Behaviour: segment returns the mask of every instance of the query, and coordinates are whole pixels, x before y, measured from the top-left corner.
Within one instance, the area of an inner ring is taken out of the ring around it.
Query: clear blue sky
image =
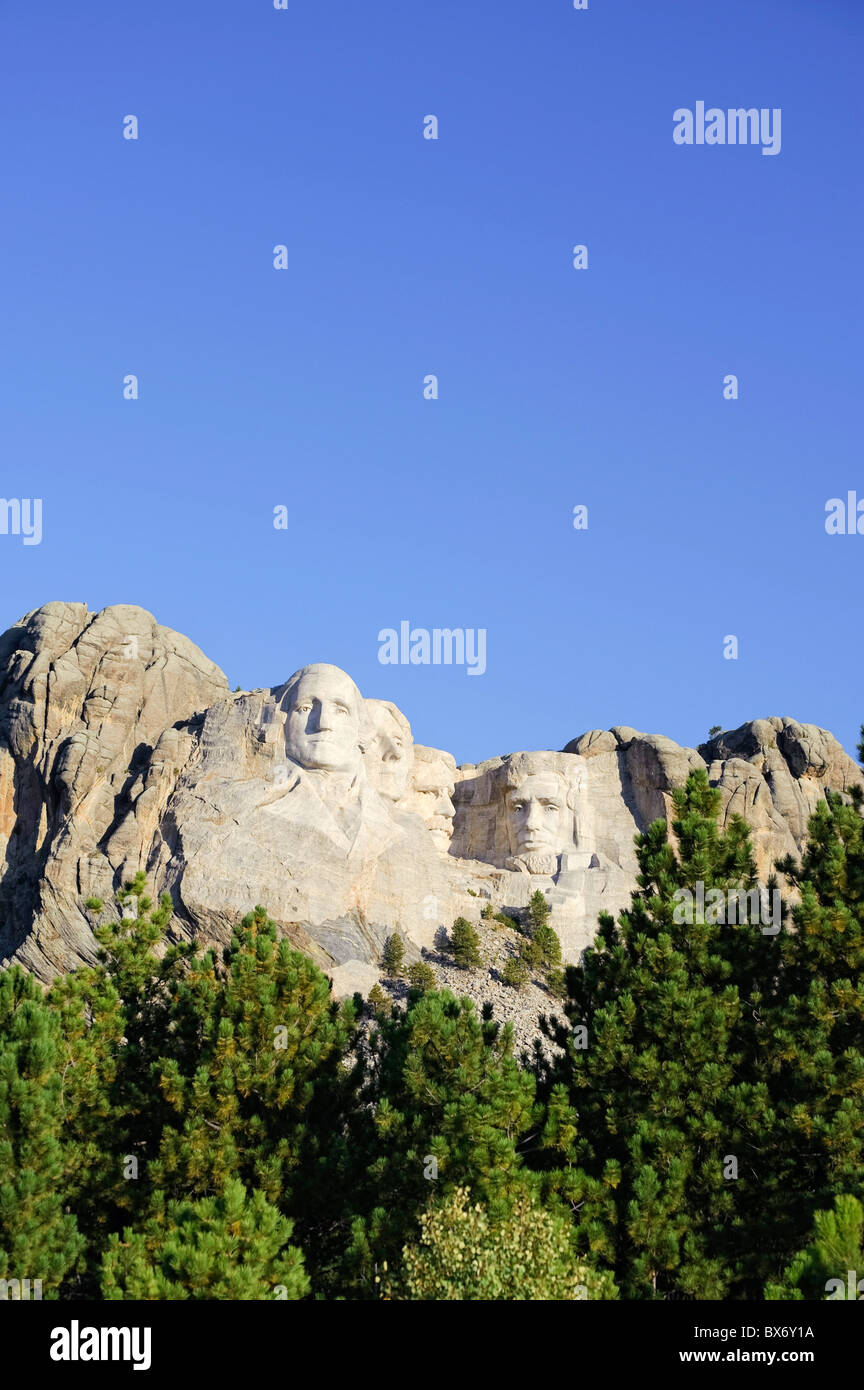
[[[559,747],[583,730],[623,723],[697,744],[713,725],[784,713],[832,729],[851,750],[864,714],[860,599],[864,536],[826,536],[825,501],[864,487],[861,441],[863,5],[857,0],[593,0],[583,13],[564,0],[292,0],[284,13],[267,0],[158,0],[126,4],[5,1],[0,8],[3,323],[1,496],[43,498],[42,545],[0,535],[0,629],[49,599],[139,604],[191,638],[243,688],[279,683],[301,664],[324,659],[348,669],[365,693],[397,701],[418,738],[472,761],[518,748]],[[415,626],[487,629],[488,671],[379,665],[377,632],[405,618]],[[782,108],[782,152],[773,158],[751,147],[676,147],[672,111],[707,105]],[[588,244],[589,270],[571,268],[573,244]],[[140,400],[122,400],[125,374],[139,375]],[[740,400],[723,401],[725,374],[739,375]],[[140,119],[138,142],[121,138],[125,114]],[[439,375],[440,400],[422,399],[426,374]],[[589,506],[588,532],[571,527],[576,503]],[[426,114],[440,119],[438,142],[421,138]],[[273,507],[289,507],[290,531],[273,529]],[[724,635],[739,637],[739,660],[723,660]],[[273,270],[275,244],[288,245],[289,270]]]

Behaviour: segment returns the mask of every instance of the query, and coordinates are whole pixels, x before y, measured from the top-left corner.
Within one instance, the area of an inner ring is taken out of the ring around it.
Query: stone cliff
[[[623,907],[635,882],[634,835],[669,810],[671,791],[701,766],[723,795],[723,817],[738,812],[750,823],[763,882],[778,857],[801,850],[809,816],[829,788],[845,793],[863,774],[828,731],[783,717],[756,720],[693,749],[625,727],[588,731],[556,750],[523,751],[458,769],[450,753],[414,744],[407,717],[387,700],[364,698],[347,674],[327,664],[304,667],[272,690],[230,693],[223,673],[186,638],[161,626],[143,609],[122,605],[91,615],[83,604],[51,603],[28,615],[0,638],[0,961],[19,960],[45,981],[95,954],[88,897],[111,901],[121,883],[142,868],[155,892],[169,891],[175,906],[171,934],[225,943],[236,920],[260,901],[290,939],[328,971],[339,994],[372,986],[383,940],[400,930],[414,958],[459,914],[476,918],[484,901],[513,912],[539,887],[546,893],[567,960],[575,960],[592,938],[598,912]]]

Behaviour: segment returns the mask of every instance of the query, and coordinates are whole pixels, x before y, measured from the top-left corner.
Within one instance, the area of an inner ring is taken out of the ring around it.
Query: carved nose
[[[331,711],[328,711],[327,707],[322,705],[317,708],[317,713],[313,715],[314,723],[314,727],[319,731],[331,731],[334,723]]]

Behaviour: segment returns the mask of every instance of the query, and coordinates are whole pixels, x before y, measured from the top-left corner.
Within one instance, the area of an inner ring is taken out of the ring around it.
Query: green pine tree
[[[74,1270],[85,1245],[74,1216],[65,1209],[75,1157],[63,1138],[63,1079],[60,1068],[59,1019],[44,1002],[41,990],[32,977],[15,966],[0,973],[0,1280],[41,1281],[43,1299],[56,1299],[61,1282]]]
[[[170,947],[157,957],[153,948],[161,943],[172,910],[170,898],[164,897],[157,910],[148,897],[143,873],[118,893],[119,908],[134,907],[134,915],[109,920],[96,927],[99,965],[80,968],[55,982],[46,1001],[59,1018],[59,1044],[65,1138],[75,1155],[68,1191],[82,1233],[87,1237],[89,1277],[79,1281],[76,1295],[95,1296],[98,1262],[107,1236],[125,1221],[143,1216],[154,1192],[148,1164],[157,1151],[162,1126],[170,1117],[170,1109],[153,1082],[153,1065],[164,1049],[181,1044],[181,1035],[172,1033],[169,988],[183,978],[195,951],[188,943]],[[87,908],[99,915],[104,905],[91,899]]]
[[[544,926],[536,931],[533,938],[535,946],[539,949],[543,971],[548,971],[560,968],[562,959],[561,943],[557,934],[551,926]]]
[[[500,976],[502,983],[518,991],[522,990],[528,981],[530,972],[529,963],[522,954],[515,956],[510,956],[501,968]]]
[[[171,1198],[196,1197],[222,1191],[236,1177],[249,1189],[258,1190],[292,1220],[316,1289],[341,1249],[340,1210],[350,1198],[358,1156],[352,1149],[348,1123],[359,1082],[359,1069],[344,1064],[352,1049],[356,1019],[353,1001],[338,1006],[331,997],[329,981],[311,960],[282,940],[262,907],[244,917],[219,968],[211,953],[195,960],[171,996],[172,1046],[154,1068],[154,1081],[173,1112],[161,1132],[158,1155],[151,1166],[154,1184]]]
[[[490,1017],[479,1018],[469,999],[458,1001],[447,991],[435,991],[415,999],[404,1013],[398,1009],[369,1041],[368,1083],[358,1115],[368,1126],[355,1132],[356,1152],[364,1154],[365,1172],[353,1189],[354,1211],[351,1246],[346,1255],[343,1292],[359,1298],[375,1297],[384,1262],[395,1268],[403,1245],[416,1233],[418,1220],[433,1190],[440,1196],[463,1184],[496,1217],[507,1212],[518,1193],[537,1181],[526,1171],[518,1146],[533,1117],[534,1080],[514,1060],[512,1028],[501,1029]]]
[[[565,969],[551,969],[546,972],[545,981],[548,991],[555,998],[563,1001],[567,996],[567,973]]]
[[[562,1062],[535,1061],[547,1112],[540,1159],[550,1170],[550,1187],[578,1209],[580,1246],[613,1267],[624,1297],[722,1298],[741,1290],[752,1233],[741,1229],[738,1210],[760,1190],[772,1120],[761,1065],[759,1020],[766,980],[771,982],[779,959],[775,938],[762,935],[758,925],[713,924],[695,907],[690,922],[676,922],[682,890],[750,888],[756,872],[746,824],[733,816],[722,834],[717,827],[720,794],[710,788],[704,771],[696,771],[674,796],[676,851],[662,820],[637,837],[638,889],[617,922],[604,914],[597,941],[580,968],[569,970],[568,1029],[546,1026],[566,1050]]]
[[[800,1300],[859,1301],[864,1294],[864,1207],[853,1196],[841,1195],[836,1198],[833,1210],[816,1212],[814,1234],[811,1244],[794,1258],[780,1280],[766,1287],[765,1297],[769,1300]]]
[[[776,1151],[772,1163],[776,1186],[766,1194],[762,1210],[771,1219],[781,1251],[800,1249],[809,1232],[813,1207],[828,1209],[836,1197],[847,1194],[864,1200],[864,952],[864,826],[861,790],[854,788],[850,800],[830,791],[809,822],[809,839],[800,865],[788,859],[778,865],[801,896],[788,914],[792,927],[781,936],[782,969],[778,999],[770,1015],[772,1038],[768,1070],[777,1120]]]
[[[127,1228],[121,1237],[112,1236],[102,1263],[102,1296],[107,1300],[229,1300],[300,1299],[307,1295],[310,1287],[300,1251],[289,1244],[293,1226],[258,1190],[248,1196],[240,1180],[229,1180],[219,1196],[169,1202],[139,1230]]]
[[[375,983],[369,993],[367,1002],[373,1016],[377,1018],[388,1017],[392,1011],[392,999],[381,987],[380,983]]]
[[[526,912],[522,938],[519,943],[519,952],[529,971],[545,971],[558,969],[561,965],[562,956],[560,939],[549,923],[550,907],[542,891],[536,890],[531,897]]]
[[[426,961],[418,961],[411,965],[407,972],[407,979],[412,989],[423,994],[436,988],[436,979],[434,971]]]
[[[455,919],[450,935],[450,947],[453,958],[457,965],[464,969],[475,969],[482,966],[479,937],[474,927],[464,918],[460,916]]]
[[[310,1271],[324,1284],[347,1239],[339,1224],[348,1204],[357,1162],[347,1135],[360,1071],[343,1063],[350,1056],[355,1020],[354,1006],[334,1004],[328,980],[305,955],[292,950],[260,907],[242,921],[222,959],[186,945],[156,952],[170,912],[170,899],[154,912],[140,877],[124,891],[137,914],[96,928],[102,957],[98,968],[77,971],[55,986],[49,999],[61,1022],[61,1054],[67,1134],[77,1159],[69,1188],[89,1242],[89,1275],[77,1292],[92,1297],[101,1255],[110,1236],[158,1217],[165,1201],[191,1201],[224,1193],[233,1180],[260,1194],[295,1221],[299,1239],[311,1250]]]
[[[393,933],[387,939],[382,956],[382,966],[387,975],[394,978],[399,976],[402,972],[405,949],[401,936],[397,933]]]
[[[542,891],[538,889],[531,896],[526,913],[528,929],[532,936],[547,926],[550,912],[549,905]]]

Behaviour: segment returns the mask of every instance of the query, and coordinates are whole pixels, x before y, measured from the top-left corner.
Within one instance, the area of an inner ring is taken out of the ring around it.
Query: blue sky
[[[0,534],[0,629],[49,599],[139,604],[191,638],[243,688],[275,684],[311,660],[343,665],[367,694],[396,700],[418,739],[472,761],[518,748],[559,747],[586,729],[624,723],[695,745],[711,726],[779,713],[830,728],[852,751],[864,713],[860,603],[864,536],[826,536],[825,501],[864,488],[860,427],[862,7],[857,0],[594,0],[580,13],[567,0],[293,1],[284,13],[267,0],[29,5],[9,0],[0,9],[2,160],[2,497],[43,498],[43,543]],[[678,147],[672,140],[674,110],[706,105],[782,108],[782,152],[767,158],[758,147]],[[487,673],[477,678],[456,667],[380,665],[378,631],[406,619],[414,626],[487,629]],[[573,244],[589,246],[588,271],[572,269]],[[572,529],[573,505],[589,506],[588,531]],[[123,400],[125,374],[139,376],[140,399]],[[725,374],[739,376],[739,400],[723,400]],[[425,115],[439,117],[439,140],[421,138]],[[125,115],[138,115],[139,140],[122,139]],[[426,374],[439,376],[439,400],[423,400]],[[739,660],[723,660],[725,635],[739,637]],[[273,529],[273,508],[288,506],[289,530]],[[288,270],[273,269],[274,245],[288,246]]]

